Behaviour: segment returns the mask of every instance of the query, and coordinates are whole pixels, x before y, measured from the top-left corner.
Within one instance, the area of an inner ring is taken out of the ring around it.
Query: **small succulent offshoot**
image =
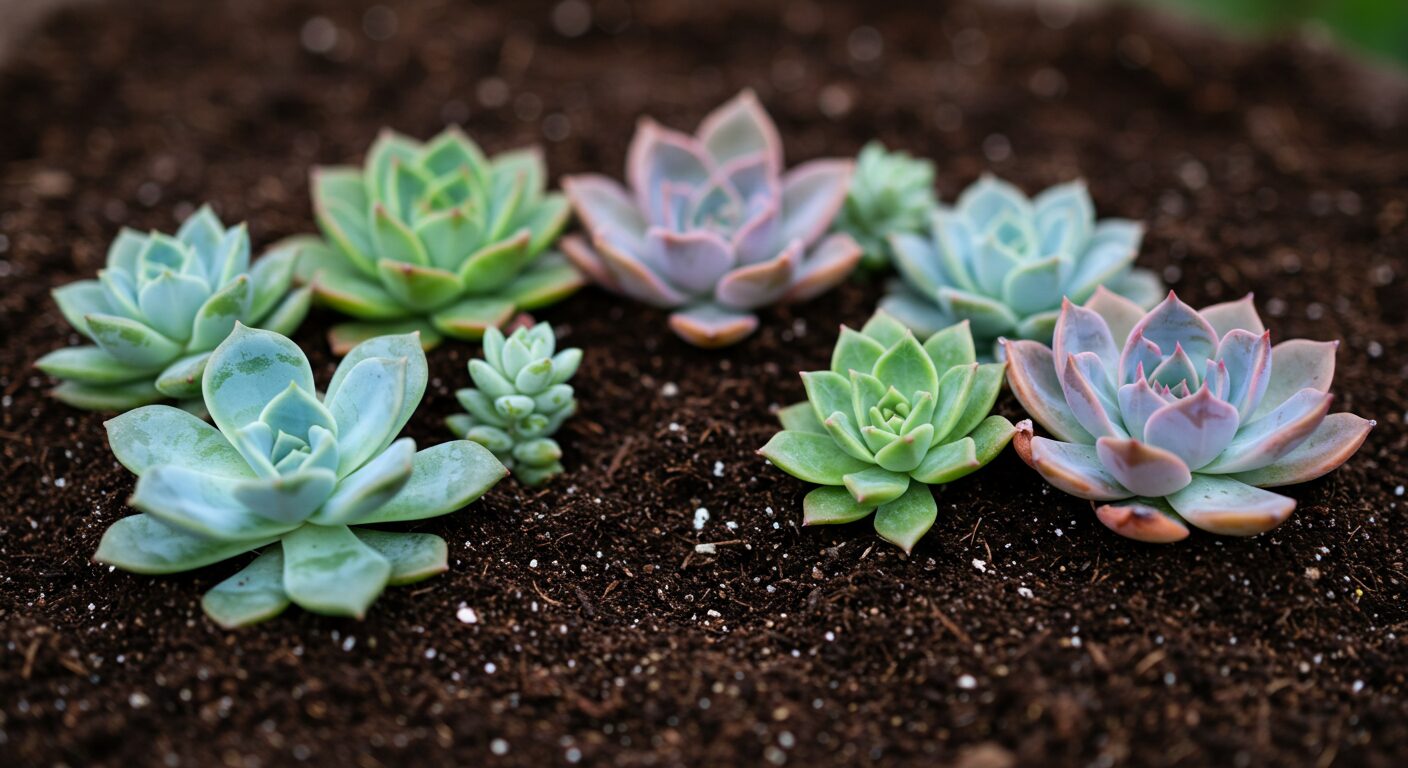
[[[526,486],[537,486],[563,471],[561,446],[551,437],[577,409],[573,387],[567,383],[580,366],[583,352],[575,347],[556,352],[556,339],[551,325],[544,323],[528,328],[518,328],[506,339],[498,329],[488,329],[483,340],[483,359],[472,359],[468,371],[476,387],[457,390],[456,397],[467,412],[447,417],[446,424],[454,434],[485,446]]]
[[[94,559],[135,573],[162,574],[191,570],[259,549],[263,552],[245,568],[208,591],[202,602],[205,613],[225,628],[271,619],[292,603],[317,613],[360,618],[387,585],[409,584],[447,569],[447,546],[437,535],[376,530],[361,526],[419,520],[456,511],[483,494],[508,472],[488,450],[471,441],[452,441],[417,452],[412,438],[395,439],[421,400],[427,381],[426,358],[415,334],[373,338],[355,347],[341,362],[321,398],[315,389],[312,369],[300,349],[284,336],[239,325],[211,355],[200,384],[214,427],[180,409],[157,404],[133,410],[105,423],[115,458],[139,477],[130,504],[142,513],[116,521],[105,533]]]
[[[908,552],[936,521],[937,507],[929,487],[957,480],[990,462],[1011,441],[1015,427],[1003,417],[989,414],[1001,388],[1005,363],[978,364],[968,323],[960,323],[919,342],[912,331],[880,311],[859,332],[843,327],[828,370],[802,373],[808,401],[789,406],[778,413],[784,428],[758,452],[793,477],[824,486],[812,491],[804,498],[804,525],[848,523],[875,513],[874,528],[880,536]]]
[[[901,279],[894,282],[879,306],[923,336],[961,320],[968,320],[982,356],[995,355],[998,337],[1029,339],[1049,344],[1064,297],[1081,304],[1101,285],[1147,308],[1162,298],[1163,288],[1154,273],[1132,267],[1143,236],[1143,225],[1123,218],[1098,220],[1085,184],[1078,181],[1051,187],[1031,200],[1013,185],[986,174],[962,193],[954,206],[940,205],[934,214],[929,235],[898,234],[891,238],[892,254]]]
[[[35,366],[62,382],[50,394],[71,406],[90,410],[123,411],[167,399],[177,400],[184,406],[198,411],[202,372],[211,351],[228,336],[237,321],[286,334],[295,330],[307,314],[311,297],[308,288],[291,290],[298,250],[287,243],[278,244],[251,266],[249,236],[244,224],[227,229],[207,205],[183,221],[175,237],[123,229],[111,245],[97,279],[82,280],[54,289],[52,295],[69,324],[94,344],[56,350],[39,359]]]
[[[1162,544],[1187,538],[1190,525],[1215,534],[1249,536],[1275,528],[1293,512],[1296,501],[1263,488],[1306,482],[1337,468],[1360,447],[1374,423],[1349,413],[1329,414],[1336,343],[1291,339],[1274,346],[1249,297],[1196,311],[1172,294],[1146,314],[1137,304],[1101,288],[1082,307],[1067,301],[1056,324],[1052,346],[1025,340],[1005,342],[1010,388],[1026,409],[1055,439],[1033,436],[1030,420],[1020,424],[1014,442],[1020,455],[1050,483],[1072,495],[1091,500],[1102,523],[1123,536]]]
[[[862,247],[861,269],[874,271],[888,267],[891,261],[889,237],[900,234],[918,235],[927,231],[937,204],[935,193],[935,170],[933,162],[915,158],[902,151],[888,152],[880,142],[870,142],[861,150],[845,204],[833,223],[832,230],[849,234]]]
[[[364,167],[326,167],[315,169],[311,179],[315,216],[326,239],[304,238],[300,278],[312,284],[318,301],[359,320],[334,326],[328,338],[339,355],[366,337],[418,330],[427,349],[438,343],[443,335],[474,341],[488,328],[502,326],[518,313],[552,304],[576,291],[585,281],[560,255],[548,251],[571,216],[569,205],[560,194],[546,192],[547,170],[540,150],[536,148],[506,152],[490,158],[461,130],[453,127],[424,144],[385,129],[370,149]]]
[[[754,95],[747,91],[707,116],[694,136],[666,129],[648,118],[642,121],[630,145],[626,173],[629,189],[606,177],[596,174],[565,177],[563,187],[587,233],[563,238],[562,251],[595,282],[609,290],[669,311],[669,327],[685,341],[704,348],[733,345],[754,332],[759,322],[755,310],[778,302],[808,300],[843,281],[860,260],[860,247],[846,234],[825,234],[845,199],[854,163],[848,160],[825,159],[807,162],[784,173],[782,144],[776,127]]]

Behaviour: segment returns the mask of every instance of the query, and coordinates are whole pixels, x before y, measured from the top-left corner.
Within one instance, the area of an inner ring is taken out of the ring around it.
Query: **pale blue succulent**
[[[105,533],[94,559],[136,573],[162,574],[191,570],[262,548],[262,553],[241,571],[214,587],[201,601],[206,613],[221,626],[234,627],[269,619],[293,603],[319,614],[360,617],[386,586],[413,582],[447,570],[447,544],[436,535],[372,530],[361,526],[419,520],[456,511],[483,494],[508,472],[486,448],[470,441],[456,440],[417,452],[412,438],[395,439],[421,400],[427,381],[427,363],[416,334],[372,338],[356,347],[342,360],[321,398],[316,391],[311,366],[298,347],[279,334],[239,326],[212,352],[200,385],[214,428],[183,410],[163,405],[141,407],[106,422],[110,445],[119,462],[139,476],[130,504],[143,513],[116,521]]]
[[[170,398],[194,407],[199,402],[202,372],[211,351],[226,338],[237,322],[290,334],[307,315],[311,290],[306,288],[290,291],[298,250],[281,243],[251,266],[249,237],[245,225],[226,228],[207,205],[185,220],[175,237],[124,229],[111,245],[98,279],[83,280],[54,289],[53,298],[72,327],[95,344],[60,349],[43,356],[35,365],[61,382],[51,394],[68,405],[91,410],[120,411]]]
[[[567,383],[579,367],[583,352],[575,347],[556,352],[556,339],[552,327],[545,323],[529,328],[518,328],[507,338],[496,328],[487,329],[483,339],[483,359],[470,360],[469,373],[477,388],[460,389],[455,394],[467,413],[449,416],[445,423],[455,434],[486,446],[527,486],[537,486],[563,471],[561,446],[551,437],[577,409],[573,387]]]
[[[893,282],[880,306],[921,335],[929,334],[962,320],[968,320],[982,355],[999,354],[994,342],[1002,336],[1049,343],[1064,299],[1084,303],[1101,285],[1147,309],[1161,298],[1164,290],[1154,273],[1132,267],[1142,239],[1143,225],[1126,219],[1096,219],[1094,204],[1081,180],[1053,187],[1030,199],[1012,185],[986,174],[962,193],[954,206],[940,205],[934,213],[930,235],[899,234],[890,238],[894,260],[902,279]]]
[[[848,233],[862,248],[861,268],[871,270],[883,269],[891,262],[889,237],[899,234],[921,234],[927,230],[937,204],[935,193],[935,170],[933,162],[915,158],[902,151],[888,152],[879,141],[871,141],[857,155],[856,167],[845,203],[832,224],[832,231]]]

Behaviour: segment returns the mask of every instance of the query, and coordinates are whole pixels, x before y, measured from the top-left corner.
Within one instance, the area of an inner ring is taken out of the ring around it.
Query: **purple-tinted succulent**
[[[669,326],[685,340],[704,348],[734,344],[757,328],[755,309],[782,301],[805,300],[826,291],[844,279],[860,261],[861,248],[844,233],[822,238],[846,199],[853,163],[832,159],[810,161],[784,173],[782,144],[775,126],[752,92],[746,91],[706,117],[695,137],[668,129],[647,118],[642,121],[630,146],[626,174],[630,190],[600,174],[564,178],[562,186],[588,234],[564,239],[561,246],[572,262],[601,286],[648,304],[673,310]]]
[[[1097,503],[1097,516],[1111,529],[1130,538],[1162,544],[1186,538],[1190,525],[1221,535],[1254,535],[1278,526],[1294,509],[1296,501],[1261,488],[1306,482],[1337,468],[1358,449],[1375,423],[1349,413],[1328,414],[1337,343],[1294,339],[1273,346],[1249,296],[1196,311],[1171,294],[1146,314],[1133,302],[1100,288],[1083,307],[1065,302],[1055,328],[1052,348],[1034,341],[1005,341],[1009,386],[1030,415],[1057,439],[1032,436],[1030,420],[1020,424],[1014,442],[1019,454],[1057,488]]]

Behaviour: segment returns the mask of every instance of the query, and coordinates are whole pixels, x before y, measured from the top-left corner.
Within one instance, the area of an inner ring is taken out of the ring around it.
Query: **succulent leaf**
[[[291,602],[283,587],[284,561],[281,547],[271,547],[240,571],[215,586],[202,597],[202,608],[211,619],[224,628],[231,629],[268,620],[283,612]]]

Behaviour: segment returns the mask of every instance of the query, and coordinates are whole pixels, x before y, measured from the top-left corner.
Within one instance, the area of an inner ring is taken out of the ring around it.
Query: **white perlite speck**
[[[982,573],[987,573],[987,565],[986,561],[979,559],[974,558],[972,562],[973,567]]]
[[[693,526],[695,530],[702,530],[710,518],[710,513],[705,507],[699,507],[694,511]]]
[[[716,545],[712,543],[701,543],[695,545],[695,552],[698,554],[704,554],[711,555],[716,554]]]
[[[957,682],[958,687],[965,690],[970,690],[975,688],[977,683],[975,678],[967,673],[959,677]]]
[[[1025,598],[1032,598],[1034,595],[1033,591],[1029,588],[1025,587],[1019,587],[1017,590],[1018,595]]]
[[[477,623],[478,618],[476,612],[471,608],[462,604],[456,613],[456,618],[461,622],[467,624],[472,624]]]

